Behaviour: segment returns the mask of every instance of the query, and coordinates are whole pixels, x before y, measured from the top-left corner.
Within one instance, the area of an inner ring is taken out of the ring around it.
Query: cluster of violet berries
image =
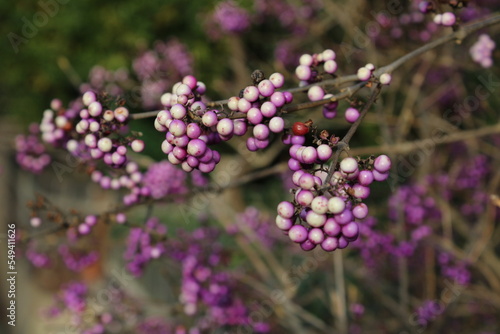
[[[227,118],[219,120],[216,112],[209,110],[201,99],[206,89],[205,85],[193,76],[189,75],[184,77],[182,81],[177,83],[173,86],[172,93],[162,94],[161,101],[165,108],[157,114],[154,125],[159,132],[166,132],[165,140],[162,142],[161,149],[168,156],[168,161],[174,165],[180,165],[184,171],[191,172],[194,168],[206,173],[213,171],[216,165],[220,160],[220,153],[208,147],[210,142],[223,138],[228,139],[232,134],[234,127],[233,121]],[[217,133],[222,136],[216,139],[214,133],[205,130],[217,126]]]
[[[227,232],[231,235],[235,235],[239,233],[245,235],[245,229],[249,229],[253,231],[253,234],[247,237],[249,242],[258,242],[262,245],[268,248],[276,244],[277,241],[281,239],[280,232],[272,226],[272,218],[264,214],[256,207],[251,206],[246,208],[243,212],[235,216],[235,223],[227,227]]]
[[[85,334],[101,334],[120,331],[121,332],[143,334],[160,333],[164,334],[169,333],[185,333],[182,326],[178,326],[177,330],[168,322],[156,317],[146,317],[142,308],[138,307],[140,303],[135,299],[125,293],[122,289],[114,287],[109,290],[109,302],[105,303],[99,310],[93,309],[94,316],[90,317],[86,316],[87,312],[92,305],[92,299],[90,299],[90,288],[85,282],[75,281],[63,285],[60,291],[54,298],[55,303],[44,312],[50,318],[58,317],[64,314],[68,311],[74,328],[78,328],[78,333]]]
[[[89,251],[79,251],[72,249],[67,244],[63,244],[58,247],[58,252],[62,259],[66,267],[72,271],[79,272],[98,261],[99,257],[99,252],[95,250]]]
[[[174,85],[171,93],[167,93],[162,96],[162,103],[166,109],[159,112],[155,120],[155,127],[158,131],[166,132],[166,137],[161,146],[162,151],[167,155],[169,161],[175,165],[180,165],[184,171],[189,172],[195,169],[208,173],[214,170],[216,165],[220,160],[220,153],[210,148],[210,144],[231,139],[234,135],[241,136],[246,134],[249,126],[253,126],[253,136],[247,139],[247,147],[251,152],[268,146],[270,134],[282,132],[285,126],[284,120],[278,116],[281,107],[292,101],[291,93],[275,91],[283,86],[284,82],[284,76],[278,73],[274,73],[267,79],[254,79],[256,85],[246,87],[242,92],[240,97],[231,97],[228,101],[227,105],[232,115],[216,110],[209,110],[202,99],[205,90],[205,85],[192,76],[185,76],[181,82]],[[238,117],[231,117],[236,111],[240,113]]]
[[[180,80],[186,75],[193,72],[193,58],[185,44],[174,38],[172,38],[167,41],[157,41],[152,49],[146,51],[136,58],[133,62],[133,69],[139,81],[142,106],[147,109],[161,107],[160,98],[164,92],[176,82]]]
[[[29,129],[29,135],[18,135],[15,140],[16,150],[16,162],[24,169],[36,173],[40,173],[51,161],[50,155],[46,153],[45,146],[41,143],[38,135],[39,133],[39,126],[36,124],[32,124]]]
[[[474,62],[479,63],[482,67],[487,68],[491,67],[493,65],[492,52],[495,48],[496,44],[487,34],[481,34],[478,39],[473,45],[470,50],[470,54]]]
[[[369,185],[374,181],[382,181],[388,178],[391,162],[385,154],[373,159],[357,160],[351,157],[343,158],[330,180],[320,177],[325,172],[315,173],[314,164],[326,162],[332,155],[332,149],[326,144],[321,144],[317,148],[295,144],[290,149],[291,155],[302,159],[292,177],[293,182],[297,187],[294,191],[294,201],[282,201],[277,208],[276,226],[287,234],[292,241],[300,244],[301,248],[306,251],[312,250],[319,244],[324,251],[332,251],[345,248],[351,242],[356,240],[359,234],[358,220],[364,219],[368,214],[368,206],[361,201],[369,197],[370,191]]]
[[[255,84],[246,87],[241,91],[240,96],[234,96],[228,99],[228,108],[233,112],[239,112],[243,114],[245,119],[235,120],[235,134],[240,136],[246,134],[248,126],[253,126],[252,135],[247,139],[246,144],[248,151],[255,151],[266,148],[269,144],[270,137],[272,133],[281,133],[285,127],[284,119],[280,115],[283,106],[292,102],[294,96],[289,92],[276,90],[284,86],[284,76],[280,73],[273,73],[266,80],[262,71],[257,70],[252,73],[252,78]]]
[[[102,103],[98,101],[95,92],[89,91],[82,96],[83,104],[87,107],[80,111],[79,115],[81,119],[75,126],[76,132],[84,136],[84,142],[93,159],[102,159],[104,163],[114,168],[119,168],[124,166],[127,161],[127,156],[128,146],[135,152],[141,152],[144,148],[144,143],[141,139],[118,138],[112,138],[110,135],[121,130],[127,122],[129,117],[129,112],[127,108],[120,106],[112,110],[105,108]],[[67,148],[70,153],[80,148],[79,141],[72,139],[67,142]]]
[[[441,13],[436,13],[433,18],[434,23],[438,25],[449,27],[453,26],[456,23],[457,19],[453,12],[445,12]],[[431,1],[421,1],[418,5],[419,11],[425,14],[430,13],[436,12],[435,3]]]
[[[332,49],[327,49],[319,53],[301,55],[299,59],[299,66],[296,67],[295,74],[300,81],[300,85],[303,86],[317,82],[322,80],[325,75],[334,75],[338,68],[338,65],[336,61],[336,54]],[[319,86],[312,86],[307,93],[308,98],[312,101],[318,101],[325,98],[325,91]]]
[[[160,257],[165,251],[165,240],[167,229],[165,225],[161,224],[157,218],[153,217],[147,221],[144,228],[140,227],[135,228],[131,228],[127,241],[127,246],[124,257],[127,262],[127,270],[133,275],[137,277],[141,276],[146,265],[149,262]]]
[[[313,84],[323,81],[326,76],[333,78],[338,68],[336,60],[336,53],[330,49],[326,49],[320,53],[308,54],[302,54],[299,59],[299,64],[295,70],[295,74],[300,81],[300,86],[312,85],[307,92],[307,96],[310,101],[317,101],[330,98],[334,95],[327,93],[321,86]],[[357,74],[358,79],[362,81],[367,81],[371,78],[376,66],[372,64],[368,64],[358,69]],[[337,116],[338,101],[333,101],[323,105],[323,116],[328,119],[333,119]],[[353,123],[359,118],[359,111],[354,108],[350,108],[346,111],[345,118],[349,123]],[[389,73],[382,73],[379,78],[380,83],[384,85],[389,85],[392,78]]]
[[[181,264],[182,268],[181,292],[179,298],[183,305],[184,313],[189,316],[200,315],[197,326],[201,331],[210,327],[221,328],[233,328],[237,326],[253,328],[252,333],[262,333],[269,332],[269,324],[262,322],[252,322],[250,317],[251,311],[236,294],[236,285],[230,271],[224,268],[225,258],[225,249],[218,241],[220,230],[210,227],[201,227],[191,231],[177,230],[178,238],[169,242],[167,252],[173,259]]]

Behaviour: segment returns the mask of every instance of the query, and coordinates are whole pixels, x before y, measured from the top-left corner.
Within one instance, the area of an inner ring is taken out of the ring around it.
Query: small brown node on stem
[[[258,69],[257,69],[253,71],[251,75],[251,79],[252,79],[255,85],[256,85],[261,82],[261,81],[265,79],[265,75],[263,71]]]
[[[330,135],[328,131],[326,130],[322,130],[320,133],[319,137],[321,138],[319,139],[328,140],[328,138]]]
[[[335,145],[340,141],[340,137],[338,137],[334,135],[333,134],[330,138],[330,143],[334,145]]]

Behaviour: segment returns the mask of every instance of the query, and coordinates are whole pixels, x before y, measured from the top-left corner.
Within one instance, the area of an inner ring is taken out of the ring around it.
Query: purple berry
[[[269,122],[269,128],[271,132],[275,133],[279,133],[283,131],[284,130],[284,126],[285,124],[283,118],[276,116],[277,117],[273,117]]]
[[[325,237],[323,230],[319,228],[313,228],[309,231],[308,236],[308,240],[315,244],[320,244],[324,241]]]
[[[266,125],[262,124],[258,124],[254,127],[253,132],[253,134],[256,139],[263,140],[267,139],[269,137],[269,133],[270,133],[269,129]]]
[[[315,213],[320,214],[325,214],[328,210],[328,204],[329,200],[324,196],[316,196],[311,203],[311,208]]]
[[[359,203],[352,208],[352,213],[355,218],[360,219],[364,219],[368,214],[368,207],[367,205],[363,203]]]
[[[321,248],[326,251],[329,252],[336,250],[338,247],[338,239],[334,237],[330,237],[330,235],[328,238],[327,236],[321,244]]]
[[[193,139],[188,143],[187,148],[187,153],[195,157],[198,157],[204,154],[207,148],[206,143],[203,141],[199,139]]]
[[[336,222],[334,218],[328,218],[324,226],[323,227],[324,232],[329,236],[333,237],[338,236],[341,231],[342,228],[341,225]]]
[[[355,222],[351,222],[343,226],[342,227],[342,232],[343,236],[349,239],[357,239],[357,238],[359,234],[359,228],[357,223]]]
[[[303,190],[298,191],[295,197],[296,197],[297,203],[303,206],[307,206],[311,204],[314,198],[314,196],[312,192],[311,191],[302,189]]]
[[[258,89],[261,95],[265,97],[269,97],[270,96],[274,93],[275,87],[271,81],[269,80],[262,80],[258,85]]]
[[[347,157],[342,160],[340,164],[340,168],[344,173],[349,174],[354,172],[358,169],[358,165],[357,160],[351,157]]]
[[[306,228],[304,226],[300,225],[293,225],[288,232],[289,237],[293,242],[300,243],[304,242],[308,237],[308,232]]]
[[[260,109],[263,116],[270,118],[274,116],[276,113],[276,106],[271,102],[268,101],[263,103]]]
[[[355,108],[349,107],[345,112],[345,118],[347,122],[351,123],[355,123],[358,119],[360,115],[359,111]]]
[[[271,76],[269,78],[275,88],[281,88],[284,84],[284,77],[281,73],[277,73],[278,72],[271,74]]]
[[[287,231],[293,226],[293,222],[291,219],[287,218],[283,218],[282,216],[278,215],[276,218],[276,225],[280,230]]]
[[[232,120],[228,118],[224,118],[220,120],[217,125],[217,132],[222,135],[227,136],[232,134],[234,129],[234,124]]]
[[[322,214],[319,214],[311,210],[312,211],[307,212],[306,219],[307,222],[310,226],[315,227],[320,227],[324,225],[327,219],[326,215]]]
[[[316,246],[316,244],[315,244],[309,240],[305,240],[304,242],[300,243],[301,249],[305,251],[309,251],[313,250]]]
[[[292,218],[295,212],[295,208],[292,203],[291,203],[287,201],[282,201],[284,202],[279,203],[277,210],[279,215],[284,218]]]
[[[253,86],[249,86],[245,88],[243,92],[243,97],[250,102],[253,102],[258,100],[259,96],[259,90],[257,87]]]
[[[210,127],[217,125],[218,121],[218,119],[216,113],[212,111],[207,111],[202,117],[202,122],[205,126]]]
[[[364,186],[367,186],[371,184],[372,183],[374,179],[373,174],[371,171],[365,170],[363,170],[359,172],[358,177],[357,177],[360,184]]]
[[[259,124],[262,122],[263,118],[262,112],[257,108],[250,108],[247,113],[247,120],[252,124],[257,125],[255,124]]]
[[[312,86],[314,87],[309,88],[308,93],[307,92],[308,98],[312,101],[317,101],[322,100],[325,94],[323,89],[321,87],[317,86]]]
[[[281,107],[286,103],[286,99],[284,93],[280,92],[274,92],[271,96],[269,101],[277,107]]]
[[[321,144],[316,148],[317,154],[318,159],[325,161],[329,160],[331,157],[333,152],[330,146],[325,144]]]
[[[389,171],[391,168],[391,162],[390,158],[386,155],[381,155],[377,157],[374,162],[374,167],[377,171],[381,173],[385,173]]]

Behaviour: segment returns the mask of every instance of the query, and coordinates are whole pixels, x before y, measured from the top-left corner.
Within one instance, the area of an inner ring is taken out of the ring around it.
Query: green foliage
[[[113,70],[122,67],[130,68],[131,62],[141,51],[151,47],[152,41],[165,39],[175,36],[189,47],[201,64],[208,64],[214,56],[206,43],[202,25],[204,17],[196,13],[206,13],[213,7],[214,1],[106,1],[68,1],[65,5],[53,0],[37,2],[1,2],[0,7],[2,24],[0,28],[0,34],[4,36],[0,49],[0,71],[2,75],[0,90],[1,113],[6,114],[24,123],[38,121],[43,110],[48,107],[51,99],[57,97],[66,103],[78,96],[78,83],[86,80],[90,69],[97,64]],[[55,3],[52,18],[43,8],[43,3]],[[27,28],[31,23],[35,29],[33,33]],[[47,18],[45,23],[43,17]]]

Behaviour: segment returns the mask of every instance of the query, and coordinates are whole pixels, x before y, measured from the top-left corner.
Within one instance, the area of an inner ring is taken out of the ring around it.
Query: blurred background
[[[264,253],[251,253],[250,249],[263,247],[263,241],[240,231],[244,242],[236,242],[224,232],[247,207],[258,207],[274,230],[275,206],[287,197],[290,175],[281,167],[277,173],[224,193],[215,200],[218,210],[206,213],[209,218],[189,217],[188,231],[208,223],[224,231],[218,240],[233,257],[228,268],[244,276],[259,293],[260,303],[278,288],[286,292],[291,303],[276,308],[269,318],[270,332],[325,333],[339,329],[339,321],[348,319],[350,333],[439,333],[454,330],[466,333],[495,333],[499,332],[500,296],[498,203],[490,199],[499,194],[500,136],[490,127],[498,124],[500,107],[498,49],[493,50],[490,67],[473,61],[470,50],[483,32],[499,44],[498,24],[468,37],[461,44],[451,43],[423,55],[393,73],[393,84],[385,90],[351,143],[352,155],[391,154],[396,175],[388,182],[374,185],[369,202],[371,214],[379,220],[370,220],[363,239],[354,247],[343,250],[347,304],[340,312],[338,290],[334,290],[333,258],[302,252],[278,232]],[[37,176],[21,170],[15,162],[15,135],[26,132],[30,123],[38,122],[55,97],[67,106],[89,88],[124,98],[131,112],[159,110],[159,97],[186,74],[193,74],[207,85],[207,96],[213,100],[229,98],[251,83],[250,74],[258,68],[268,75],[276,71],[284,73],[288,88],[299,85],[293,73],[301,54],[333,49],[337,54],[340,75],[352,74],[368,61],[380,67],[428,42],[453,30],[435,25],[431,15],[423,15],[417,8],[422,1],[406,1],[393,8],[391,2],[307,0],[270,1],[94,1],[40,1],[0,2],[0,74],[0,216],[2,224],[14,222],[20,227],[27,227],[30,213],[25,204],[41,193],[59,207],[90,213],[105,211],[121,200],[118,194],[103,191],[75,166],[61,179],[52,167]],[[47,270],[32,267],[26,260],[18,260],[18,326],[12,333],[60,333],[69,316],[59,318],[59,326],[42,315],[63,283],[80,278],[101,288],[113,268],[122,268],[123,241],[128,231],[105,227],[97,245],[105,256],[94,269],[81,274],[68,273],[62,268]],[[180,274],[158,275],[165,269],[160,265],[150,269],[141,279],[127,286],[127,291],[143,300],[154,300],[152,308],[163,318],[178,320],[177,297]],[[251,159],[234,144],[224,144],[221,152],[244,167],[236,177],[286,162],[287,148],[276,145]],[[130,129],[142,132],[146,147],[147,163],[166,158],[159,148],[163,135],[153,129],[152,118],[135,122]],[[456,13],[460,23],[467,23],[498,11],[497,1],[475,1]],[[345,133],[350,126],[341,116],[333,121],[321,121],[321,107],[292,114],[287,121],[316,119],[331,133]],[[468,131],[463,141],[457,138],[428,150],[403,144],[428,139],[435,127],[450,137],[459,131]],[[155,212],[171,230],[186,218],[171,205]],[[464,117],[460,107],[479,90],[490,93]],[[289,290],[279,275],[298,268],[306,274],[287,274],[301,281]],[[433,313],[432,301],[443,301],[442,292],[452,288],[460,292]],[[130,217],[143,220],[146,210],[136,210]],[[412,157],[424,150],[424,160],[415,163]],[[1,333],[9,333],[12,329],[1,322]],[[242,300],[256,302],[247,290]],[[429,226],[419,230],[425,237],[411,236],[421,226]],[[6,294],[2,283],[2,319]],[[309,258],[315,264],[309,269],[302,267]],[[345,109],[352,101],[341,101],[339,110]],[[487,127],[486,137],[473,132]],[[64,161],[65,156],[55,153],[56,161]],[[395,246],[389,250],[380,246],[385,243]],[[451,10],[442,0],[442,10]],[[305,101],[307,97],[299,95],[297,101]]]

